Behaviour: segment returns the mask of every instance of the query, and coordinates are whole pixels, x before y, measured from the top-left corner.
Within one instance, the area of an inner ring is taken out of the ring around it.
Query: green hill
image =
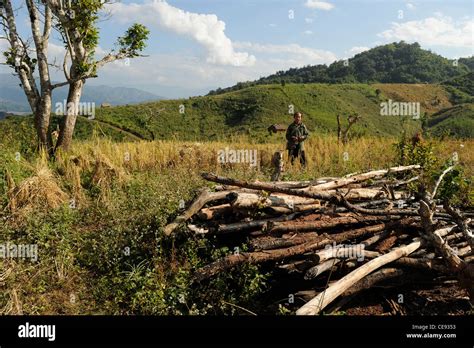
[[[449,101],[450,96],[441,85],[392,85],[378,84],[374,85],[358,84],[289,84],[284,87],[277,85],[262,85],[214,96],[195,97],[187,99],[167,100],[130,106],[122,106],[98,109],[95,116],[98,121],[118,127],[145,139],[154,139],[177,138],[186,140],[225,139],[230,136],[246,134],[259,140],[264,140],[267,134],[267,127],[272,124],[279,123],[286,125],[293,121],[291,111],[302,111],[305,115],[305,122],[312,132],[335,132],[337,125],[336,116],[339,112],[342,116],[357,112],[363,119],[353,127],[353,134],[362,135],[398,135],[401,130],[401,118],[396,116],[380,116],[380,103],[389,99],[396,101],[419,101],[421,105],[421,114],[425,113],[431,114],[453,105]],[[415,127],[420,123],[409,120],[410,127]]]
[[[472,102],[474,99],[474,71],[468,73],[443,82],[443,85],[449,86],[459,91],[456,94],[456,95],[460,101],[467,102]]]
[[[453,137],[466,138],[474,138],[474,104],[470,103],[471,104],[461,104],[450,108],[444,109],[435,114],[429,119],[428,124],[431,134],[438,136],[443,136],[445,135]]]
[[[337,61],[328,66],[324,65],[307,66],[300,68],[292,68],[286,71],[278,71],[277,73],[252,82],[243,82],[231,87],[212,91],[208,94],[218,94],[233,90],[238,90],[250,86],[264,84],[305,83],[428,83],[438,83],[469,72],[474,64],[474,57],[458,59],[457,66],[450,60],[427,50],[422,49],[418,43],[408,44],[402,41],[398,43],[393,43],[376,47],[356,55],[346,61]]]
[[[102,108],[96,110],[95,120],[91,121],[83,117],[79,119],[75,135],[76,139],[89,138],[94,133],[100,136],[105,135],[117,141],[142,139],[223,140],[233,136],[247,136],[258,142],[269,141],[267,127],[273,124],[287,125],[292,122],[292,111],[300,111],[304,113],[304,121],[313,134],[331,133],[335,134],[337,126],[336,115],[341,114],[344,122],[347,115],[357,113],[363,117],[350,131],[353,136],[373,135],[386,136],[398,136],[404,128],[413,132],[421,126],[421,120],[414,120],[409,116],[381,116],[381,103],[388,100],[406,102],[420,102],[420,116],[435,115],[443,119],[444,130],[454,123],[444,119],[460,115],[457,119],[464,119],[463,113],[472,106],[467,104],[458,109],[454,108],[451,102],[452,96],[444,85],[421,84],[288,84],[284,87],[277,85],[261,85],[217,95],[173,100],[163,100],[156,102],[133,105]],[[6,141],[15,141],[18,137],[18,133],[15,129],[23,128],[25,140],[29,139],[33,133],[31,117],[9,117],[0,123],[0,133]],[[430,125],[436,128],[434,134],[439,134],[437,122],[433,121]],[[60,117],[55,117],[51,126],[55,129]],[[450,110],[445,117],[441,115],[442,110]],[[461,129],[455,127],[454,133]],[[461,131],[460,135],[464,136],[465,131]]]

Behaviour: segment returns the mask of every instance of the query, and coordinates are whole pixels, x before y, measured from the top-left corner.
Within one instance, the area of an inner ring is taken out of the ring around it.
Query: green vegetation
[[[431,134],[438,136],[446,136],[464,138],[474,138],[474,104],[461,104],[450,108],[442,110],[431,117],[428,121],[428,125]]]
[[[279,304],[266,295],[271,291],[272,273],[264,267],[245,266],[218,276],[208,283],[191,284],[194,270],[234,250],[223,246],[218,239],[187,235],[183,227],[174,239],[163,236],[163,227],[179,213],[179,200],[190,201],[199,187],[210,185],[200,178],[200,171],[213,171],[221,175],[252,180],[269,179],[271,155],[281,147],[280,143],[251,144],[245,138],[222,142],[139,141],[131,142],[112,142],[96,134],[92,139],[75,142],[70,152],[57,154],[56,161],[48,161],[45,156],[40,156],[26,143],[0,143],[0,241],[21,244],[37,244],[39,261],[0,259],[0,313],[7,314],[205,314],[248,314],[247,310],[259,313],[276,313]],[[302,173],[297,166],[285,171],[283,180],[302,180],[324,176],[343,175],[352,172],[391,166],[398,163],[395,138],[365,137],[352,140],[346,148],[338,145],[334,135],[322,135],[308,139],[308,169]],[[442,164],[457,150],[467,176],[474,174],[472,142],[447,141],[436,142],[425,151],[408,151],[407,162],[434,158]],[[216,151],[225,147],[257,149],[262,164],[256,169],[243,164],[225,166],[218,164]],[[447,195],[461,187],[467,193],[466,182],[453,173],[452,185],[444,189]],[[234,242],[243,251],[247,249],[245,237]],[[349,161],[343,159],[343,151],[349,152]],[[27,129],[17,128],[23,133]],[[267,301],[261,301],[264,294]]]
[[[473,102],[474,98],[474,71],[469,73],[468,73],[443,82],[444,85],[452,87],[464,93],[464,99],[460,99],[464,102]],[[462,97],[462,93],[458,93],[461,97]]]
[[[336,115],[340,114],[343,119],[350,114],[359,114],[363,118],[351,130],[351,137],[370,136],[398,136],[404,131],[412,133],[421,126],[421,122],[413,120],[409,117],[387,116],[380,116],[380,103],[390,99],[394,101],[421,102],[421,115],[429,120],[431,115],[452,107],[455,101],[470,100],[470,96],[452,85],[412,84],[286,84],[284,88],[280,85],[261,85],[219,95],[173,100],[163,100],[156,102],[96,109],[95,121],[80,116],[75,134],[75,139],[89,139],[93,133],[107,136],[117,141],[132,140],[175,139],[196,141],[205,140],[220,140],[244,136],[253,142],[265,142],[269,140],[267,129],[270,124],[287,125],[292,122],[291,111],[303,111],[305,123],[313,134],[335,134],[337,126]],[[9,141],[17,142],[17,136],[33,143],[32,134],[27,124],[32,124],[32,119],[23,117],[8,117],[4,122],[0,122],[0,128]],[[454,127],[451,133],[463,137],[470,135],[469,129],[465,129],[458,133],[459,127]],[[57,126],[60,118],[54,116],[51,126],[54,130]],[[17,126],[25,129],[20,134],[14,130]],[[437,122],[428,122],[429,127],[434,126]],[[447,125],[456,124],[458,120],[453,120]],[[439,135],[440,131],[434,130],[433,135]]]
[[[449,93],[438,85],[382,85],[346,84],[329,85],[325,84],[288,84],[284,87],[277,85],[262,85],[220,95],[176,100],[165,100],[153,103],[97,109],[96,120],[104,124],[110,124],[145,139],[217,140],[244,135],[257,142],[268,141],[267,127],[272,124],[281,124],[286,125],[292,122],[291,110],[303,111],[305,123],[314,134],[329,133],[334,134],[337,126],[336,115],[341,114],[343,118],[350,114],[356,113],[362,116],[362,120],[351,129],[352,136],[374,135],[387,136],[397,136],[402,130],[402,123],[406,123],[411,131],[420,126],[418,122],[395,116],[380,116],[380,103],[389,99],[400,101],[421,101],[422,112],[432,113],[451,106]]]
[[[251,86],[265,84],[304,83],[401,83],[438,83],[467,73],[473,69],[474,57],[458,59],[457,66],[452,61],[430,51],[422,49],[418,43],[409,44],[402,42],[379,46],[356,55],[346,61],[337,61],[328,66],[324,65],[307,66],[300,68],[292,68],[286,71],[281,71],[253,82],[242,82],[228,88],[220,88],[208,94],[212,95],[245,88]]]

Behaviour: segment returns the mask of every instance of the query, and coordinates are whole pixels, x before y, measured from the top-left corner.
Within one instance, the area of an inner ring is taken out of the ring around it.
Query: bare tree
[[[344,145],[348,143],[348,133],[353,124],[354,124],[362,118],[358,114],[350,115],[348,117],[348,124],[346,128],[344,129],[342,128],[339,114],[337,114],[337,122],[338,128],[337,130],[338,142],[342,142]]]

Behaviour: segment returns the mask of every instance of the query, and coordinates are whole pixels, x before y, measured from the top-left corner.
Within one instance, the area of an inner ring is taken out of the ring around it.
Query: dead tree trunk
[[[353,285],[369,274],[385,265],[411,253],[420,247],[421,243],[419,240],[406,246],[398,248],[382,256],[376,258],[361,266],[341,279],[300,308],[296,313],[298,315],[314,315],[318,314],[329,304]]]

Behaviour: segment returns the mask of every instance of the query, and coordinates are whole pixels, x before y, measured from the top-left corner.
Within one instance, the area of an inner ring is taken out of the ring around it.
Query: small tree
[[[6,35],[0,38],[7,40],[9,47],[4,54],[6,58],[6,63],[14,69],[21,82],[21,86],[25,93],[34,116],[39,146],[47,150],[51,154],[60,147],[66,149],[70,146],[78,114],[78,108],[84,85],[87,79],[97,77],[97,70],[106,64],[116,60],[138,57],[145,47],[149,32],[147,28],[140,24],[134,24],[126,32],[124,36],[118,38],[116,48],[99,60],[95,59],[95,51],[98,45],[99,32],[97,24],[99,17],[99,13],[110,0],[73,0],[66,2],[62,0],[25,0],[31,26],[32,40],[20,38],[16,24],[17,10],[13,9],[11,0],[1,0],[0,5],[0,24],[3,28]],[[52,27],[60,33],[65,46],[65,54],[62,66],[65,78],[64,82],[52,84],[50,77],[48,54],[49,39]],[[58,140],[54,149],[49,128],[50,122],[52,93],[55,88],[68,85],[67,109],[61,123]],[[35,79],[35,72],[37,68],[39,76],[39,86]]]
[[[338,142],[342,142],[345,146],[348,142],[348,135],[349,131],[353,124],[357,123],[361,118],[362,117],[357,114],[347,116],[348,122],[348,124],[345,129],[343,129],[341,123],[339,114],[336,115],[337,119],[337,123],[338,127],[337,130]]]

